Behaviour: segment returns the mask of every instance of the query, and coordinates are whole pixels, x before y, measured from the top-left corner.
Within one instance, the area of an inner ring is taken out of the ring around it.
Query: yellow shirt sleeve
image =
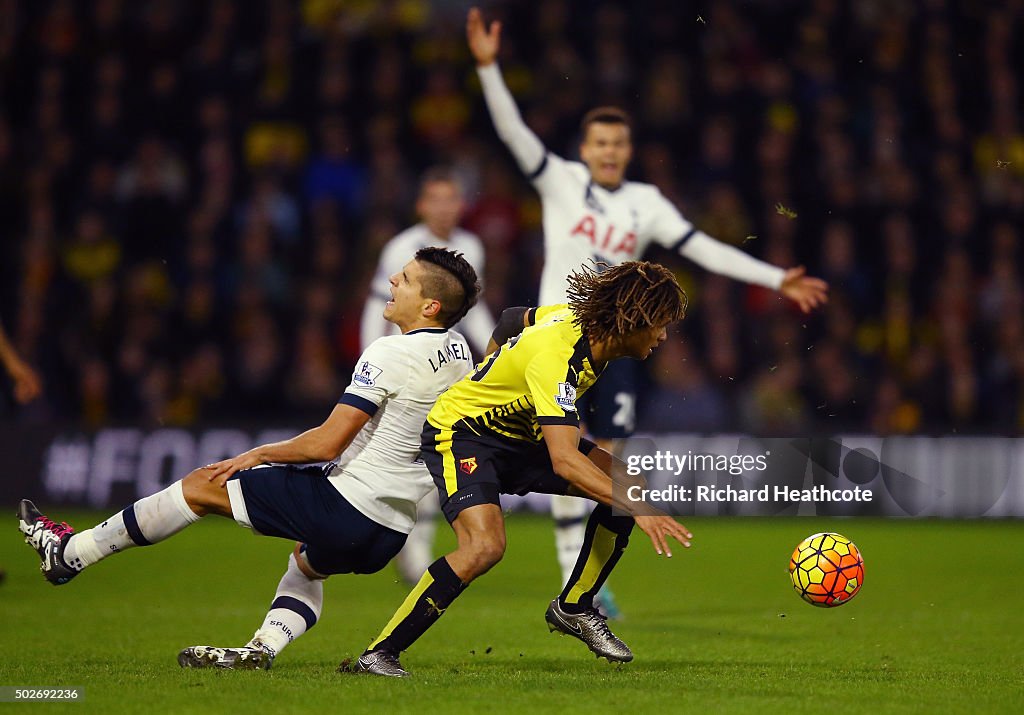
[[[532,309],[528,312],[527,321],[529,326],[536,325],[555,312],[566,310],[569,306],[566,304],[556,304],[552,305],[540,306]]]
[[[536,409],[537,421],[540,425],[550,424],[579,425],[579,416],[575,405],[577,394],[578,376],[568,363],[572,351],[567,349],[546,351],[535,356],[528,365],[525,374],[527,384],[531,397]]]

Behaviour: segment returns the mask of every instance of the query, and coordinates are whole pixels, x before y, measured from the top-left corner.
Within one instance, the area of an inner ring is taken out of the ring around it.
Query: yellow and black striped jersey
[[[443,392],[426,418],[432,426],[443,431],[463,431],[535,443],[542,439],[541,424],[579,425],[576,401],[596,380],[601,371],[595,370],[588,340],[582,333],[567,304],[533,308],[527,315],[527,327],[479,363],[474,371]]]

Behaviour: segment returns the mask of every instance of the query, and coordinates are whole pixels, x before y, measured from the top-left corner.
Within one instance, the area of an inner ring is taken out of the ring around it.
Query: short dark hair
[[[608,124],[622,124],[632,131],[632,120],[630,115],[625,111],[620,108],[613,106],[602,106],[593,109],[586,113],[581,121],[581,135],[585,138],[590,125],[595,123]]]
[[[476,303],[480,292],[480,285],[475,270],[464,257],[462,253],[439,247],[426,247],[417,251],[414,258],[425,266],[426,270],[421,283],[421,293],[423,297],[436,299],[442,304],[437,318],[445,328],[450,328],[459,322]]]
[[[575,316],[574,320],[589,337],[598,342],[641,329],[663,325],[680,320],[684,317],[687,305],[687,297],[672,273],[664,266],[650,262],[630,261],[613,267],[600,263],[582,267],[568,276],[568,305]]]
[[[431,166],[420,176],[419,191],[420,195],[422,195],[427,186],[434,183],[449,183],[457,187],[461,193],[463,189],[462,183],[456,173],[449,167],[441,165]]]

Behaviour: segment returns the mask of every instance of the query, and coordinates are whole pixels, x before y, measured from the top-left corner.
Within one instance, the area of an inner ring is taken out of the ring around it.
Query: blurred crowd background
[[[467,190],[465,226],[482,236],[488,252],[484,297],[492,308],[534,303],[542,260],[539,203],[492,130],[464,41],[466,2],[415,0],[0,0],[0,317],[14,345],[45,377],[46,395],[23,408],[0,396],[7,418],[80,424],[190,425],[241,420],[288,424],[325,417],[346,384],[358,351],[358,320],[380,247],[412,222],[418,174],[438,162],[455,167]],[[1021,433],[1024,429],[1024,328],[1020,237],[1024,208],[1024,140],[1019,71],[1024,65],[1024,3],[947,0],[772,1],[746,0],[594,2],[547,0],[543,3],[483,2],[485,16],[505,21],[501,65],[528,123],[554,152],[575,158],[580,116],[597,104],[620,104],[635,117],[635,158],[629,177],[655,183],[701,230],[780,266],[802,265],[831,283],[831,303],[817,315],[803,317],[773,293],[708,274],[675,256],[654,254],[677,270],[691,298],[690,315],[646,366],[649,384],[639,411],[641,429],[704,432],[739,430],[768,434],[867,432],[882,434]]]

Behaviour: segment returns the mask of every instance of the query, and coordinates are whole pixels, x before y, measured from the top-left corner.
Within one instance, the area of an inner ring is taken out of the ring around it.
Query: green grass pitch
[[[414,677],[401,681],[335,673],[339,660],[359,654],[407,593],[390,568],[373,576],[337,576],[327,583],[322,622],[280,656],[270,672],[181,671],[175,663],[176,652],[189,644],[243,644],[262,620],[291,547],[284,541],[254,537],[225,519],[209,518],[162,544],[113,557],[61,588],[51,587],[38,573],[37,559],[17,534],[13,506],[0,546],[0,564],[8,573],[1,590],[0,686],[84,686],[85,701],[75,704],[0,704],[3,712],[152,713],[225,712],[282,713],[643,712],[836,713],[1024,712],[1024,525],[1019,522],[733,518],[685,520],[695,536],[692,550],[677,549],[674,559],[657,558],[643,533],[637,532],[612,581],[627,619],[613,626],[637,656],[625,667],[596,660],[580,642],[548,633],[542,616],[558,577],[549,518],[512,514],[508,521],[509,549],[503,562],[471,586],[435,627],[402,658]],[[820,610],[802,602],[791,588],[786,570],[791,549],[805,536],[824,529],[846,534],[863,550],[866,567],[865,586],[850,604]],[[79,528],[91,526],[102,514],[59,513]],[[451,532],[442,525],[439,549],[453,544]]]

